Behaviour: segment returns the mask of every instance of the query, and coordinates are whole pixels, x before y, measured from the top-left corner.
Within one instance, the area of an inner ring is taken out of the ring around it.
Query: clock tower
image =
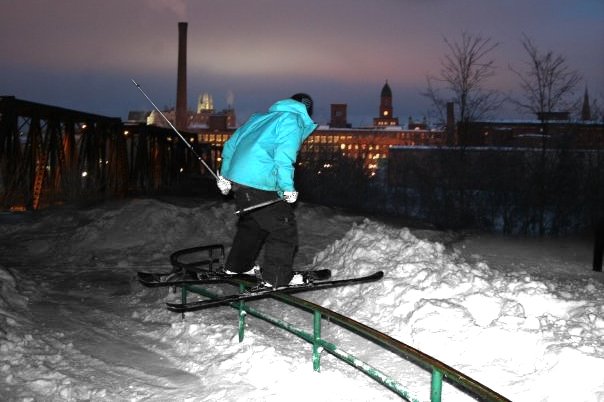
[[[379,127],[398,126],[399,124],[398,118],[393,117],[392,96],[392,92],[387,80],[381,91],[379,113],[379,117],[374,118],[374,126]]]

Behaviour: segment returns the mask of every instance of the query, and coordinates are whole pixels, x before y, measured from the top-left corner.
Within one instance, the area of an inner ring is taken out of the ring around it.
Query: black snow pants
[[[293,276],[293,260],[298,244],[298,233],[293,206],[283,201],[282,201],[244,213],[240,216],[237,226],[237,231],[230,251],[225,264],[225,268],[234,272],[245,272],[253,267],[262,248],[264,245],[264,259],[260,266],[263,280],[274,286],[280,286],[287,285]],[[277,193],[259,190],[248,187],[236,185],[234,191],[236,206],[238,210],[270,200],[277,198]]]

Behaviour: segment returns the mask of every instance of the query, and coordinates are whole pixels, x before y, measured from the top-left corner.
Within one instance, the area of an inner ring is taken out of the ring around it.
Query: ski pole
[[[267,201],[247,207],[236,211],[235,212],[236,215],[239,215],[243,213],[251,211],[256,209],[270,205],[283,200],[282,198],[278,198],[271,200]]]
[[[144,91],[138,83],[132,79],[131,79],[134,84],[141,92],[153,106],[155,109],[164,119],[174,131],[182,140],[188,147],[203,165],[212,175],[218,181],[218,177],[202,158],[197,154],[193,148],[189,143],[167,118],[160,110]]]

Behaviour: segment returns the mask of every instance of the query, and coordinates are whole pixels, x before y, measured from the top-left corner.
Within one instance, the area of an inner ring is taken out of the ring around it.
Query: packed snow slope
[[[168,290],[144,288],[134,280],[136,270],[166,270],[169,254],[183,248],[212,243],[224,243],[228,248],[235,229],[234,205],[225,201],[132,199],[84,208],[66,206],[34,213],[0,214],[0,398],[9,401],[386,401],[400,398],[356,370],[324,353],[320,373],[313,372],[310,346],[293,335],[249,316],[244,342],[238,343],[236,311],[227,306],[180,316],[165,310],[164,302],[180,299]],[[590,269],[590,242],[570,239],[544,240],[519,239],[414,229],[360,216],[350,216],[328,208],[302,204],[297,207],[301,247],[295,261],[297,269],[331,268],[334,277],[348,277],[383,270],[386,276],[380,282],[301,294],[305,298],[373,327],[436,358],[474,378],[513,401],[604,401],[604,280]],[[393,377],[420,400],[429,400],[429,374],[389,352],[385,352],[332,323],[324,323],[323,336]],[[309,314],[271,299],[250,302],[257,308],[309,330],[312,320]],[[474,400],[446,384],[442,398],[445,402]],[[234,291],[222,285],[216,292]]]

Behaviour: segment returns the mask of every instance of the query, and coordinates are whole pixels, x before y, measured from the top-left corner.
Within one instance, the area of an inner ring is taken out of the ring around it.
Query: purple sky
[[[522,33],[528,35],[540,49],[554,51],[567,57],[570,66],[583,76],[591,96],[604,105],[604,1],[598,0],[263,0],[5,0],[0,8],[0,95],[13,95],[21,99],[126,119],[129,110],[150,110],[151,106],[130,80],[135,79],[159,107],[175,105],[178,32],[178,21],[188,21],[188,88],[189,108],[194,109],[199,93],[210,92],[218,109],[226,108],[228,93],[234,94],[234,105],[240,122],[254,112],[263,110],[276,100],[301,91],[310,93],[315,101],[315,121],[327,123],[330,103],[348,103],[348,121],[355,126],[370,124],[377,115],[381,88],[387,79],[393,91],[394,114],[404,123],[410,115],[417,121],[427,114],[429,103],[420,93],[426,88],[426,75],[439,73],[440,59],[448,52],[442,37],[457,40],[463,31],[491,38],[500,44],[492,54],[498,67],[497,74],[486,85],[511,93],[518,90],[518,78],[508,69],[509,65],[522,69],[527,56],[521,46]],[[515,117],[512,110],[504,110],[499,118]],[[582,83],[578,96],[584,92]]]

